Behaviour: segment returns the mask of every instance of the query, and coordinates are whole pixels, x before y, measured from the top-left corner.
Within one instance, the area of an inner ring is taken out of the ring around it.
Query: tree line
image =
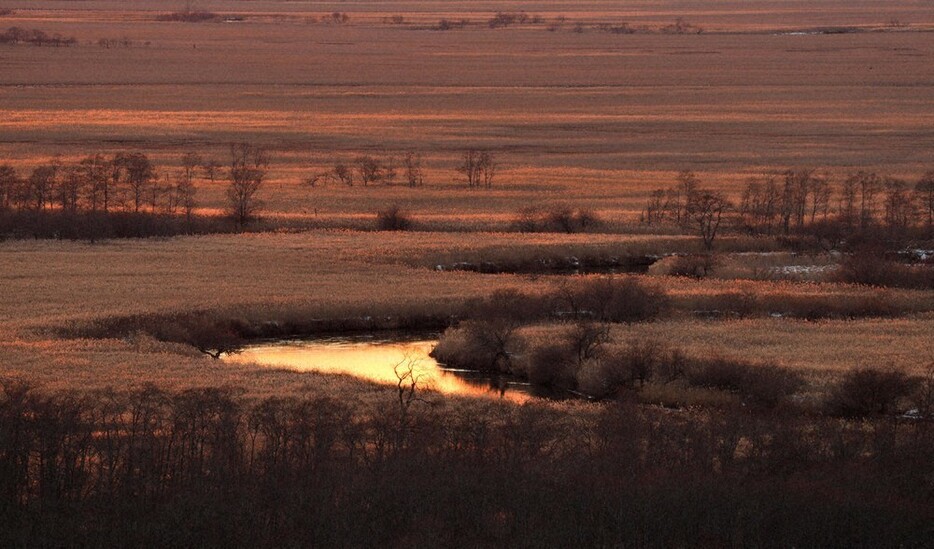
[[[212,159],[204,159],[192,151],[180,157],[180,168],[174,171],[159,169],[149,156],[141,152],[89,155],[77,161],[67,162],[57,158],[37,166],[27,175],[21,174],[10,164],[0,164],[0,234],[28,235],[33,237],[84,238],[91,239],[119,236],[149,236],[158,234],[223,230],[216,224],[206,228],[204,216],[196,214],[199,178],[213,181],[227,177],[227,214],[239,229],[253,218],[261,205],[256,195],[264,180],[268,167],[268,155],[263,149],[247,144],[232,144],[230,148],[230,161],[227,167]]]
[[[419,187],[425,184],[426,177],[421,154],[415,151],[406,151],[400,159],[392,155],[382,158],[372,155],[360,155],[351,162],[339,160],[325,171],[315,173],[303,179],[303,183],[311,187],[336,183],[350,187],[357,185],[367,186],[371,184],[393,185],[400,180],[409,187]],[[463,151],[460,156],[459,163],[455,168],[458,178],[470,188],[492,188],[499,166],[495,152],[471,148]]]
[[[687,171],[679,173],[675,186],[652,191],[642,214],[643,221],[648,224],[673,223],[684,227],[693,226],[700,234],[709,249],[727,215],[735,228],[751,234],[772,235],[786,235],[817,232],[819,236],[842,238],[846,234],[884,230],[889,237],[902,238],[919,229],[929,236],[934,232],[934,171],[927,172],[914,183],[868,171],[854,172],[836,184],[827,176],[810,169],[790,169],[780,173],[747,180],[738,204],[731,203],[722,193],[703,188],[699,179],[694,173]]]
[[[561,407],[540,403],[509,407],[490,401],[459,402],[419,393],[412,399],[403,373],[398,388],[372,393],[380,401],[363,405],[352,393],[249,399],[236,389],[165,390],[150,386],[128,391],[111,390],[43,392],[18,382],[0,382],[0,545],[68,546],[79,540],[89,545],[178,546],[433,545],[572,546],[725,546],[741,539],[752,546],[869,545],[923,546],[934,510],[927,492],[933,432],[928,422],[875,418],[853,421],[741,409],[672,411],[623,403],[584,407]]]
[[[28,29],[20,27],[10,27],[6,31],[0,32],[0,44],[30,44],[36,46],[70,47],[78,43],[76,37],[65,37],[57,33],[50,35],[44,31],[37,29]]]

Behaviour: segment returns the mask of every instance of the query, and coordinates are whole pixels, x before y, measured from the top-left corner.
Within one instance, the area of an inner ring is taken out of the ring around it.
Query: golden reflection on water
[[[533,398],[515,384],[498,383],[489,378],[466,379],[443,369],[429,354],[436,342],[428,340],[410,341],[381,341],[321,340],[317,341],[284,341],[246,347],[238,354],[225,356],[225,360],[235,363],[253,363],[271,367],[336,374],[347,374],[380,383],[394,385],[398,383],[396,366],[402,373],[410,364],[421,388],[436,390],[441,393],[484,398],[500,398],[521,403]]]

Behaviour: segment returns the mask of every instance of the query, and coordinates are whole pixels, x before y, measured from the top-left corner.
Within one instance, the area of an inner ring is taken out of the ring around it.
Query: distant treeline
[[[255,197],[265,177],[268,159],[262,150],[247,144],[233,144],[231,148],[231,162],[226,168],[214,160],[204,160],[196,153],[187,153],[181,159],[181,168],[174,172],[160,171],[145,153],[119,153],[109,157],[99,154],[91,155],[71,164],[57,160],[35,167],[27,177],[8,164],[0,164],[0,234],[18,237],[86,239],[156,236],[191,233],[227,232],[240,229],[255,216],[260,204]],[[225,216],[208,216],[195,214],[198,176],[212,180],[227,176],[227,211]]]
[[[740,202],[736,205],[720,193],[704,189],[698,177],[691,172],[681,172],[675,186],[653,191],[642,215],[643,221],[649,224],[668,223],[698,228],[711,244],[719,224],[728,220],[734,229],[751,234],[776,235],[809,234],[825,240],[832,246],[848,238],[859,237],[903,239],[907,237],[930,238],[934,235],[934,171],[927,172],[914,183],[868,171],[859,171],[851,174],[838,183],[814,170],[790,169],[782,173],[748,180],[742,192]]]
[[[38,29],[28,29],[17,27],[10,27],[6,31],[0,32],[0,44],[29,44],[37,46],[44,46],[67,47],[77,44],[76,37],[65,37],[57,33],[50,35],[43,31]]]
[[[383,403],[363,404],[352,393],[246,400],[237,389],[161,390],[151,386],[132,391],[66,391],[47,394],[7,381],[0,391],[0,546],[193,546],[204,547],[387,546],[724,547],[885,546],[918,547],[927,545],[934,513],[930,492],[934,431],[928,421],[881,418],[856,421],[754,412],[742,409],[677,411],[620,404],[593,406],[533,404],[509,407],[490,401],[460,402],[386,389]]]

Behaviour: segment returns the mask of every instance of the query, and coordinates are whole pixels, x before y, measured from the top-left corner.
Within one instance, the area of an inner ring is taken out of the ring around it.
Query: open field
[[[695,170],[705,185],[736,198],[746,177],[789,167],[818,168],[837,181],[853,169],[871,169],[914,181],[934,161],[934,8],[923,3],[823,2],[819,11],[806,2],[647,3],[425,2],[328,3],[199,1],[196,8],[217,13],[218,20],[193,24],[155,20],[172,8],[139,1],[5,2],[0,29],[16,25],[77,38],[71,48],[0,44],[0,159],[24,172],[59,155],[68,163],[91,153],[147,152],[165,175],[178,168],[181,154],[192,151],[226,164],[230,141],[250,142],[270,150],[270,171],[261,194],[266,220],[283,227],[345,227],[341,230],[80,243],[18,241],[0,243],[0,330],[13,357],[2,367],[25,373],[56,352],[60,365],[91,364],[83,350],[126,352],[132,341],[58,341],[63,330],[80,335],[94,324],[198,312],[272,324],[286,319],[458,314],[466,301],[505,287],[540,293],[555,285],[550,277],[448,273],[449,264],[537,260],[543,257],[638,257],[701,252],[697,237],[635,223],[650,189],[670,185],[680,170]],[[718,251],[753,254],[731,256],[712,280],[650,276],[673,301],[674,315],[663,324],[633,328],[688,342],[700,352],[736,352],[754,359],[775,354],[759,337],[784,330],[807,351],[784,348],[782,361],[797,368],[841,370],[890,356],[905,371],[920,372],[934,305],[930,291],[888,290],[828,283],[837,258],[755,255],[783,249],[777,239],[722,235]],[[407,150],[423,155],[426,185],[306,186],[300,180],[363,154],[399,158]],[[591,210],[605,223],[587,235],[502,233],[524,208],[559,205]],[[500,165],[493,189],[467,189],[454,169],[465,148],[494,150]],[[412,216],[418,234],[372,232],[375,211],[396,203]],[[198,212],[221,213],[227,181],[198,179]],[[95,376],[75,370],[82,386],[150,379],[106,369],[128,363],[123,354]],[[775,281],[769,270],[804,261],[815,265],[814,284]],[[533,17],[526,22],[493,29],[486,22],[496,12],[521,10]],[[802,318],[857,317],[852,323],[809,324],[783,319],[764,321],[768,315]],[[848,331],[867,335],[850,352],[828,356]],[[758,318],[735,323],[694,317],[722,313]],[[146,357],[158,363],[196,360],[182,353]],[[440,19],[469,22],[461,28],[435,30]],[[665,30],[678,17],[688,24],[686,32]],[[67,386],[69,377],[36,375]],[[210,379],[226,379],[216,368]]]
[[[184,346],[163,344],[131,333],[103,341],[59,340],[50,329],[85,327],[99,321],[136,315],[170,315],[202,310],[221,317],[242,318],[254,324],[312,318],[457,313],[466,299],[486,295],[498,287],[538,292],[551,288],[564,277],[536,277],[435,271],[435,262],[521,254],[523,249],[569,251],[600,248],[641,253],[663,252],[687,245],[682,237],[499,234],[413,233],[318,231],[298,234],[262,234],[117,241],[94,245],[66,242],[9,242],[2,244],[0,321],[2,374],[27,376],[51,387],[129,385],[155,381],[181,387],[213,383],[236,384],[245,376],[272,376],[268,382],[246,384],[263,394],[283,376],[300,384],[300,374],[244,373],[242,368],[207,366],[204,358]],[[934,338],[934,296],[931,292],[881,289],[845,285],[649,277],[672,297],[676,319],[614,330],[621,342],[637,334],[683,345],[695,355],[742,356],[757,362],[772,361],[811,372],[842,371],[859,366],[892,364],[907,372],[920,373],[931,358],[925,355],[926,342]],[[865,303],[890,309],[903,318],[813,322],[778,319],[741,321],[701,321],[691,318],[691,312],[745,303],[753,317],[786,311],[789,303],[823,303],[828,306]]]
[[[371,212],[388,198],[421,213],[505,215],[528,203],[581,202],[613,218],[637,213],[648,189],[669,184],[677,171],[694,169],[708,185],[731,191],[747,176],[792,166],[823,168],[837,175],[863,167],[914,179],[931,165],[934,134],[933,9],[921,2],[896,7],[887,2],[822,2],[819,11],[806,2],[768,2],[627,4],[606,1],[581,4],[471,3],[467,14],[447,3],[381,2],[377,3],[205,2],[198,8],[244,15],[244,22],[190,24],[153,21],[160,12],[147,2],[75,2],[7,3],[15,14],[0,18],[0,27],[16,25],[76,36],[80,44],[70,48],[0,46],[0,156],[24,168],[60,153],[66,160],[92,152],[146,151],[162,166],[175,166],[181,153],[191,150],[226,161],[226,143],[245,140],[269,147],[274,155],[266,199],[270,210],[301,215]],[[303,177],[361,153],[394,155],[416,149],[425,157],[428,187],[415,193],[402,188],[385,195],[358,188],[308,189],[298,184]],[[467,146],[497,150],[502,166],[497,184],[503,193],[479,200],[453,183],[458,153]],[[619,35],[590,29],[579,34],[570,30],[573,21],[662,25],[679,16],[706,29],[702,35],[640,34]],[[490,29],[484,23],[496,10],[523,11],[546,18],[567,17],[567,28],[550,33],[543,24]],[[832,25],[874,29],[880,32],[790,35],[780,33]],[[444,32],[421,28],[442,18],[473,20],[473,26]],[[220,186],[204,183],[199,199],[206,208],[221,206]],[[308,22],[333,10],[351,15],[346,25]],[[86,42],[127,36],[133,46],[104,48]],[[393,26],[382,19],[397,12],[411,22]]]
[[[924,547],[934,518],[934,16],[930,0],[584,0],[373,0],[324,2],[284,0],[0,0],[0,546],[343,546]],[[376,384],[354,377],[221,358],[259,340],[274,348],[284,338],[319,338],[324,348],[350,335],[368,341],[418,338],[449,376],[472,375],[482,392],[433,392],[408,354]],[[397,169],[395,180],[361,184],[367,155]],[[458,167],[466,158],[485,163],[469,187]],[[406,156],[423,162],[410,188],[401,163]],[[345,186],[338,163],[352,167],[358,183]],[[515,402],[503,397],[509,384],[526,390]]]

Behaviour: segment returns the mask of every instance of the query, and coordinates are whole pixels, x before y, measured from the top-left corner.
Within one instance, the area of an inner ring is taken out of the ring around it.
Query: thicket
[[[199,10],[186,10],[184,11],[175,12],[159,15],[156,18],[157,21],[166,22],[179,22],[196,23],[217,21],[221,18],[218,14],[211,12]]]
[[[238,390],[213,388],[167,391],[150,386],[131,391],[70,391],[47,394],[7,380],[0,391],[0,544],[7,546],[63,546],[78,543],[99,546],[291,546],[426,545],[720,547],[739,543],[753,547],[821,546],[926,546],[934,513],[930,490],[934,433],[929,422],[882,418],[854,421],[739,410],[676,412],[621,404],[507,406],[491,402],[460,402],[429,396],[404,410],[387,388],[384,406],[366,407],[349,395],[316,395],[248,400]]]
[[[377,229],[381,231],[403,231],[411,228],[412,222],[408,215],[398,206],[394,205],[377,212],[376,221]]]
[[[10,27],[6,31],[0,32],[0,44],[30,44],[36,46],[68,47],[76,44],[77,40],[73,37],[65,37],[57,33],[50,35],[44,31],[37,29],[27,29],[19,27]]]
[[[934,236],[934,172],[926,172],[914,183],[868,171],[858,171],[837,182],[827,175],[814,170],[789,169],[779,174],[773,174],[747,181],[738,204],[720,203],[721,214],[735,230],[758,235],[811,238],[824,249],[851,248],[889,242],[903,243]],[[674,187],[652,191],[642,215],[643,221],[649,224],[669,223],[702,230],[707,224],[699,215],[707,208],[702,199],[710,191],[704,191],[698,177],[690,172],[681,172]]]
[[[173,172],[160,170],[145,153],[118,153],[109,158],[101,154],[90,155],[76,162],[66,163],[57,159],[35,167],[28,176],[23,176],[10,164],[0,164],[0,236],[94,240],[104,238],[163,236],[182,234],[228,232],[242,229],[254,220],[263,203],[256,197],[265,180],[269,160],[264,150],[248,144],[237,143],[230,146],[231,160],[227,171],[227,216],[207,215],[197,213],[197,181],[199,175],[212,181],[222,175],[222,166],[214,160],[205,161],[194,152],[183,155],[180,168]]]
[[[593,231],[600,229],[602,225],[602,221],[593,210],[579,208],[575,209],[567,206],[558,206],[548,210],[532,207],[521,210],[511,225],[512,229],[519,232],[562,232],[570,234],[575,233]]]

